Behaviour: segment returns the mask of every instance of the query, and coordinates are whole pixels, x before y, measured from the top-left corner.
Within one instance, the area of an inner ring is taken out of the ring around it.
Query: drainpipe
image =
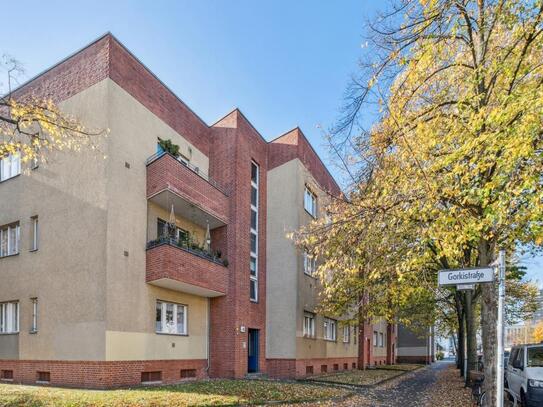
[[[207,365],[205,369],[205,371],[208,377],[209,377],[210,362],[210,299],[208,296],[207,301],[207,322],[206,343],[206,351]]]

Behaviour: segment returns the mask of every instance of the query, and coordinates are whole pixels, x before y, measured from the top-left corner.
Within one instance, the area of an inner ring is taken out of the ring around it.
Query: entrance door
[[[248,329],[248,373],[254,373],[259,371],[259,330],[255,329]]]

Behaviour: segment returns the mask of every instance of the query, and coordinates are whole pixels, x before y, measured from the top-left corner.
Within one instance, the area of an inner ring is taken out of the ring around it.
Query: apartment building
[[[427,332],[422,333],[411,329],[400,323],[397,327],[397,352],[396,361],[400,363],[416,363],[429,364],[436,361],[436,340],[433,327],[428,328]]]
[[[78,117],[88,128],[109,129],[109,136],[96,140],[98,150],[52,154],[47,165],[30,168],[13,155],[0,161],[0,381],[102,388],[210,377],[243,377],[254,372],[277,377],[302,376],[324,371],[351,369],[357,366],[360,343],[356,331],[329,317],[315,314],[316,281],[312,275],[316,261],[299,252],[284,234],[320,215],[329,194],[339,195],[339,188],[298,128],[268,143],[237,108],[208,126],[112,35],[107,34],[18,88],[16,96],[35,95],[54,99],[63,110]],[[368,333],[369,353],[363,363],[373,363],[373,337]],[[178,155],[165,151],[165,140],[179,147]],[[393,335],[383,340],[392,347]]]

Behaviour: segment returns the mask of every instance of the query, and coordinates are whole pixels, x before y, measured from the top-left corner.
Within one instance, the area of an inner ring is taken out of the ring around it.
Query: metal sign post
[[[504,316],[505,286],[505,251],[501,249],[499,253],[498,264],[499,287],[498,308],[497,335],[497,382],[496,407],[503,407],[504,379]]]

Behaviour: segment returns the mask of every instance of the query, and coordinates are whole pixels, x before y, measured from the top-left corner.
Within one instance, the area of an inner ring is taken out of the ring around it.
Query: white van
[[[520,402],[520,405],[524,407],[539,407],[543,406],[543,343],[537,344],[520,345],[512,347],[505,373],[505,387],[509,389]]]

